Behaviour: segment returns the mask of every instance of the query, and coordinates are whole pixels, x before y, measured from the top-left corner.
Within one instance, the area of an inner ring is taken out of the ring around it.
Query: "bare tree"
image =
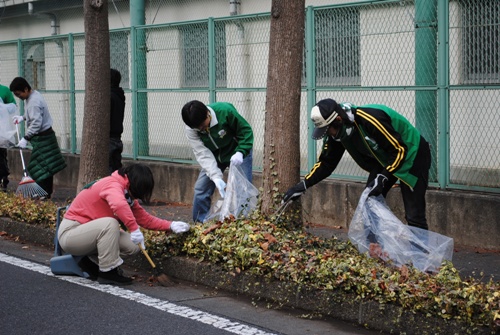
[[[84,0],[85,52],[85,90],[82,147],[80,158],[79,175],[77,188],[78,192],[89,182],[108,175],[109,128],[110,90],[110,57],[108,11],[108,0]]]
[[[305,0],[272,0],[271,20],[266,105],[263,176],[263,190],[261,211],[268,214],[273,210],[282,193],[290,186],[298,182],[300,177],[300,150],[299,145],[301,82],[304,36]]]

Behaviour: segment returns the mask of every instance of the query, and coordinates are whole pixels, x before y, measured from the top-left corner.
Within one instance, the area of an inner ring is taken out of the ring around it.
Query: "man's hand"
[[[180,221],[172,221],[170,228],[172,231],[173,232],[177,234],[183,233],[189,231],[190,227],[190,226],[188,223]]]
[[[135,244],[141,244],[142,247],[145,251],[144,237],[140,229],[138,229],[130,233],[131,241]]]
[[[242,164],[243,162],[243,154],[241,152],[237,152],[231,157],[230,162],[230,164],[236,166],[238,166]]]
[[[222,179],[216,178],[218,179],[214,179],[213,181],[215,184],[220,194],[221,198],[224,198],[225,196],[225,190],[226,184]]]
[[[12,117],[12,121],[14,124],[18,124],[24,121],[24,117],[19,115],[16,115]]]
[[[28,143],[28,141],[24,138],[22,138],[18,143],[18,147],[22,149],[26,148]]]
[[[386,184],[388,180],[388,177],[383,174],[377,174],[376,178],[371,182],[370,183],[367,187],[372,187],[372,189],[368,195],[368,197],[381,195],[383,192]]]
[[[305,181],[301,181],[294,186],[292,187],[286,192],[282,201],[282,203],[288,202],[289,200],[294,201],[298,199],[304,192],[305,194],[306,188]]]

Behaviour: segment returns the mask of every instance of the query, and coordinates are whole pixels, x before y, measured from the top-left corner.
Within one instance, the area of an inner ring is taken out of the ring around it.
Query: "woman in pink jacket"
[[[122,271],[119,267],[123,262],[122,257],[135,254],[140,251],[138,243],[144,248],[144,237],[139,227],[152,230],[165,231],[170,230],[175,233],[182,233],[189,230],[189,224],[179,221],[170,221],[161,219],[150,214],[139,205],[138,199],[145,203],[149,202],[154,186],[154,179],[151,171],[147,166],[140,164],[134,164],[115,171],[111,176],[100,179],[77,195],[64,216],[58,231],[58,239],[63,250],[69,254],[85,256],[79,264],[90,276],[90,280],[97,280],[101,283],[120,285],[131,284],[132,279],[123,275]],[[130,233],[120,230],[120,222],[124,224]]]

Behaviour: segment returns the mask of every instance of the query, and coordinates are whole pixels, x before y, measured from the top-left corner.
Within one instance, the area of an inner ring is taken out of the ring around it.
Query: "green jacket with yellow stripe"
[[[403,116],[387,106],[374,104],[360,106],[350,106],[354,116],[354,124],[350,131],[346,133],[337,140],[328,135],[324,139],[322,151],[317,162],[305,178],[306,188],[312,186],[330,175],[336,168],[346,150],[360,167],[369,172],[373,170],[382,168],[413,188],[418,178],[410,173],[420,144],[421,133]]]

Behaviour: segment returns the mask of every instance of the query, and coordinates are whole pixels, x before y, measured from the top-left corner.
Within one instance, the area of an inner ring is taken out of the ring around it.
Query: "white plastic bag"
[[[16,114],[17,109],[15,104],[11,103],[5,105],[0,97],[0,148],[9,148],[14,146],[16,141],[15,138],[16,130],[15,126],[12,121],[12,116]]]
[[[453,253],[453,239],[437,233],[403,224],[392,212],[387,205],[383,196],[373,197],[367,197],[371,189],[367,188],[362,194],[348,231],[348,237],[361,253],[368,253],[372,257],[378,257],[385,261],[391,261],[396,266],[411,265],[423,272],[438,272],[443,260],[451,260]]]
[[[259,191],[245,176],[240,166],[236,167],[231,165],[229,169],[228,180],[227,179],[225,198],[217,201],[213,203],[207,216],[205,221],[216,219],[219,221],[223,221],[225,217],[232,215],[237,218],[242,216],[245,217],[249,214],[256,208],[258,199]]]

